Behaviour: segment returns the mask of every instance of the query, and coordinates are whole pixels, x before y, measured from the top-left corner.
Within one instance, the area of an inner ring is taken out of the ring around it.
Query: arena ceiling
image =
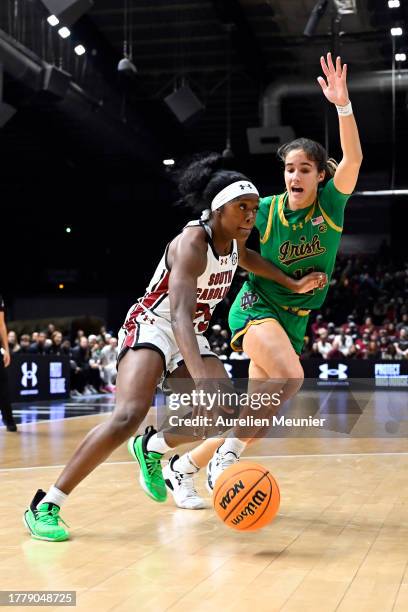
[[[44,20],[46,15],[41,0],[4,0],[0,5],[0,27],[43,60],[59,66],[71,74],[73,79],[96,102],[91,109],[107,116],[116,130],[116,138],[110,137],[107,142],[116,142],[110,153],[103,147],[111,162],[130,155],[130,159],[143,158],[148,164],[163,156],[178,156],[201,150],[223,150],[226,144],[228,115],[232,149],[238,157],[248,157],[247,128],[262,125],[262,95],[267,87],[286,80],[314,83],[319,71],[319,55],[334,47],[350,66],[350,73],[354,78],[380,71],[390,72],[392,64],[391,25],[408,23],[408,6],[404,1],[399,9],[389,10],[386,0],[356,0],[357,13],[343,16],[336,36],[330,33],[333,29],[330,4],[312,37],[306,38],[303,32],[315,0],[114,0],[97,0],[90,11],[73,26],[71,38],[62,42]],[[83,106],[70,105],[34,97],[21,88],[15,74],[6,75],[5,96],[20,110],[3,130],[19,139],[22,131],[27,135],[27,125],[37,125],[42,130],[50,126],[77,138],[85,154],[107,126],[94,125],[87,134],[80,119],[89,116]],[[379,148],[389,146],[391,125],[391,87],[369,88],[352,95],[371,162],[381,167]],[[314,91],[300,96],[294,87],[282,101],[283,124],[293,126],[296,134],[306,135],[324,141],[326,136],[324,103],[317,84]],[[190,125],[180,124],[162,100],[185,82],[205,106],[205,111]],[[127,7],[127,36],[137,74],[127,78],[117,72],[118,61],[123,57],[125,4]],[[402,142],[407,135],[406,91],[397,91],[396,105],[398,138]],[[74,41],[81,41],[87,49],[87,55],[79,59],[73,52]],[[336,126],[335,117],[328,113],[329,132],[335,134]],[[405,35],[394,40],[400,49],[404,46]],[[37,146],[26,137],[25,143],[29,150]],[[230,104],[228,100],[228,79],[230,84]],[[94,157],[99,159],[100,145]]]
[[[385,0],[357,0],[357,14],[342,17],[338,36],[332,37],[330,11],[322,18],[313,37],[307,38],[302,34],[316,0],[128,0],[128,36],[137,73],[129,78],[117,72],[118,63],[123,56],[125,0],[95,0],[93,7],[74,24],[71,37],[63,41],[45,20],[47,15],[41,0],[0,0],[0,63],[4,64],[3,102],[14,106],[16,114],[0,128],[1,187],[7,213],[6,253],[13,253],[16,247],[27,264],[22,268],[12,256],[4,268],[0,285],[14,292],[50,290],[57,275],[76,278],[71,291],[112,291],[115,295],[128,286],[128,261],[137,269],[131,284],[138,282],[143,290],[145,250],[140,232],[162,246],[184,221],[185,213],[173,207],[174,195],[161,159],[169,157],[179,158],[202,150],[224,150],[229,116],[233,166],[247,173],[266,194],[282,183],[281,170],[270,155],[250,155],[246,128],[262,126],[262,96],[280,86],[280,120],[298,136],[307,136],[328,144],[331,156],[339,156],[336,112],[327,105],[315,80],[319,72],[319,56],[335,46],[349,66],[354,85],[352,97],[365,153],[359,188],[389,188],[393,163],[396,168],[395,187],[406,187],[405,144],[408,138],[406,68],[396,65],[395,132],[393,128],[391,84],[392,44],[389,27],[408,23],[408,3],[401,1],[400,9],[390,11]],[[186,82],[206,108],[191,125],[178,122],[163,99]],[[367,203],[354,198],[347,225],[361,232],[381,230],[389,216],[379,205],[367,225]],[[55,66],[56,84],[44,91],[45,66]],[[87,49],[85,56],[77,57],[72,48],[80,41]],[[398,50],[404,50],[407,33],[394,41]],[[73,228],[69,236],[64,232],[67,224]],[[228,106],[228,81],[232,100]]]

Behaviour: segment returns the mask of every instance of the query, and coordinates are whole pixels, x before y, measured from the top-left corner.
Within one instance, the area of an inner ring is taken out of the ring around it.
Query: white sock
[[[171,450],[171,447],[167,445],[163,434],[159,436],[157,433],[150,437],[147,443],[147,450],[158,453],[163,454]]]
[[[54,486],[51,486],[45,497],[37,504],[37,508],[42,504],[51,502],[57,505],[61,508],[62,504],[64,503],[68,496],[68,495],[64,493]]]
[[[227,437],[224,442],[221,446],[219,450],[223,453],[229,452],[233,452],[238,458],[244,450],[246,446],[246,442],[244,442],[237,438],[233,437]]]
[[[199,471],[199,467],[194,463],[189,453],[186,453],[180,457],[175,461],[173,465],[173,469],[183,474],[193,474]]]

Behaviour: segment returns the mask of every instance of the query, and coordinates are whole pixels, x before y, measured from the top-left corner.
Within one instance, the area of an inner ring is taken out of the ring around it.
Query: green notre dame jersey
[[[313,204],[306,208],[294,211],[287,207],[287,192],[280,195],[261,198],[256,221],[256,226],[260,234],[260,250],[262,256],[273,263],[287,274],[295,278],[300,278],[312,271],[321,271],[326,273],[330,279],[333,270],[343,228],[344,210],[347,201],[350,196],[337,191],[332,178],[318,192],[316,200]],[[322,290],[314,290],[306,294],[297,294],[274,282],[260,277],[251,273],[249,279],[254,289],[266,302],[294,308],[313,309],[319,308],[324,301],[328,290],[328,285]]]

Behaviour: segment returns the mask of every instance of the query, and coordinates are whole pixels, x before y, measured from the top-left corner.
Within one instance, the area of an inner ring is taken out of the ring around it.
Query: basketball
[[[218,479],[214,487],[213,502],[215,511],[224,524],[239,531],[255,531],[264,527],[271,522],[278,512],[280,501],[280,493],[278,485],[274,478],[266,468],[259,464],[243,461],[235,464],[224,471]]]

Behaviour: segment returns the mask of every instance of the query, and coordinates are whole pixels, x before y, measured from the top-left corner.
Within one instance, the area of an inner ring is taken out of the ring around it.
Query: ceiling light
[[[54,15],[50,15],[47,19],[47,21],[50,25],[54,27],[55,26],[59,24],[59,19]]]
[[[58,30],[58,34],[64,39],[69,37],[71,33],[69,29],[68,28],[64,26]]]
[[[75,53],[79,56],[80,56],[86,53],[86,49],[85,48],[81,43],[74,48]]]

